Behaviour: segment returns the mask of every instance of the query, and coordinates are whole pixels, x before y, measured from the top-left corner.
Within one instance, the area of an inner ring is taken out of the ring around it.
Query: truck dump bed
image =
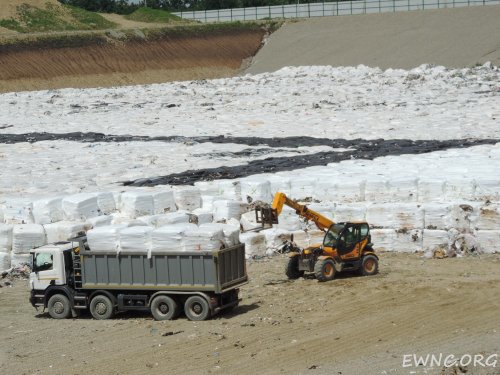
[[[193,252],[170,252],[162,254],[152,254],[150,258],[145,253],[112,253],[98,252],[85,250],[80,252],[82,281],[82,289],[128,289],[135,290],[148,289],[190,291],[202,291],[220,293],[246,283],[248,279],[246,271],[245,254],[245,248],[243,244],[212,252],[205,251]]]

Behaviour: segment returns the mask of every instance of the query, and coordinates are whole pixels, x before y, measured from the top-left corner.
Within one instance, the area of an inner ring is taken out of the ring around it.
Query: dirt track
[[[85,317],[74,320],[55,321],[37,313],[27,302],[28,294],[25,281],[18,281],[13,288],[0,288],[0,372],[7,374],[82,374],[95,373],[108,374],[179,373],[200,374],[209,373],[232,374],[411,374],[440,374],[442,369],[402,368],[403,354],[445,353],[458,355],[482,353],[486,355],[500,353],[500,299],[500,258],[494,257],[424,260],[416,255],[385,253],[382,257],[380,274],[373,277],[348,276],[326,283],[319,283],[312,278],[288,282],[282,272],[286,258],[277,257],[267,261],[250,262],[247,268],[252,281],[242,289],[242,303],[235,311],[204,322],[189,322],[183,317],[171,322],[155,322],[148,314],[126,314],[109,321],[96,321]],[[487,370],[469,367],[467,374],[500,374],[500,368]]]

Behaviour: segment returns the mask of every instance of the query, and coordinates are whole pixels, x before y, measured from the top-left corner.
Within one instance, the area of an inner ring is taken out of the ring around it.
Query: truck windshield
[[[53,255],[48,253],[39,253],[35,255],[34,270],[36,272],[41,271],[48,270],[52,269],[53,265]]]
[[[324,238],[323,246],[327,247],[331,247],[333,248],[337,247],[337,240],[344,226],[343,224],[333,224],[329,229]]]

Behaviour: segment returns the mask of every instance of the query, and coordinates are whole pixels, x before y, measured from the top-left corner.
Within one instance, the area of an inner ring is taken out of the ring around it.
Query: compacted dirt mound
[[[243,63],[257,52],[266,33],[264,29],[240,29],[195,33],[166,32],[161,38],[148,39],[139,31],[135,31],[135,36],[124,41],[117,39],[107,39],[103,36],[90,36],[80,43],[71,42],[69,47],[67,40],[56,40],[40,42],[4,45],[0,47],[0,92],[67,87],[87,87],[111,85],[161,82],[188,79],[210,78],[230,76],[238,73]],[[114,37],[120,37],[119,32],[114,32]]]

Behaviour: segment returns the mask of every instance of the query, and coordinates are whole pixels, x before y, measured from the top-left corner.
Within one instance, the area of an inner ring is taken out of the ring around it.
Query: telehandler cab
[[[286,268],[286,274],[289,279],[296,279],[303,276],[305,272],[313,273],[318,281],[328,281],[334,278],[336,272],[349,271],[358,271],[362,276],[375,275],[378,271],[378,257],[373,251],[368,222],[345,222],[335,223],[331,220],[301,204],[287,197],[284,193],[277,192],[271,206],[259,206],[255,208],[257,222],[264,226],[271,226],[278,223],[278,217],[281,213],[284,205],[294,208],[298,216],[314,222],[319,229],[325,232],[323,243],[311,246],[304,249],[294,246],[289,255],[289,259]]]

